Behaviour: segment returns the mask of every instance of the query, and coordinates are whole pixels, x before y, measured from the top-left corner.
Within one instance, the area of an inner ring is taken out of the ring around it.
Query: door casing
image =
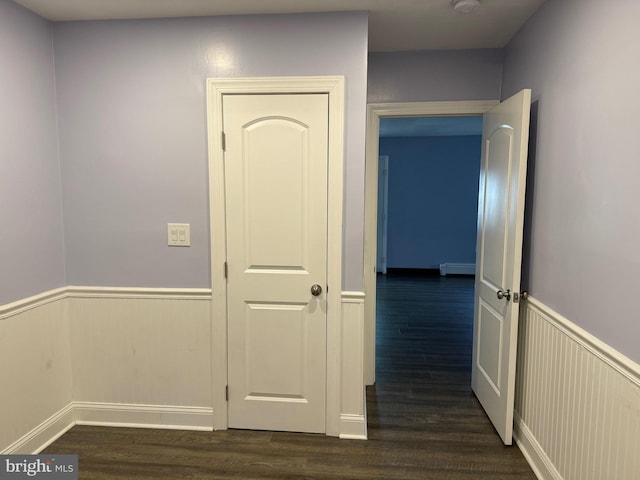
[[[367,110],[366,156],[365,165],[365,214],[364,237],[364,290],[365,294],[364,317],[364,367],[365,385],[373,385],[375,381],[376,283],[376,265],[378,181],[379,135],[380,119],[384,117],[446,116],[481,115],[500,103],[499,100],[483,100],[481,101],[420,102],[368,104]]]
[[[380,155],[378,163],[378,173],[380,173],[381,164],[384,174],[381,179],[379,174],[378,177],[377,217],[377,231],[378,235],[376,241],[376,273],[387,274],[387,239],[388,207],[388,177],[389,155]],[[382,192],[382,198],[379,196]]]
[[[223,118],[222,103],[223,95],[244,94],[294,93],[326,93],[329,97],[328,201],[327,276],[327,364],[326,403],[326,435],[339,436],[340,399],[341,395],[341,338],[342,328],[341,307],[342,273],[344,131],[344,76],[316,76],[312,77],[291,77],[219,78],[207,78],[207,122],[209,169],[211,282],[212,289],[211,325],[213,428],[217,430],[228,428],[226,395],[228,355],[227,350],[227,292],[225,275],[226,247],[225,195],[224,176],[224,153],[222,147],[222,132]]]

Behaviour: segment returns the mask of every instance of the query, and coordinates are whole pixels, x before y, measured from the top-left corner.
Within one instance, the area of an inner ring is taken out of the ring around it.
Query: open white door
[[[505,444],[512,444],[516,357],[520,288],[528,139],[531,96],[531,90],[523,90],[484,114],[482,157],[479,191],[478,220],[472,377],[472,388]]]

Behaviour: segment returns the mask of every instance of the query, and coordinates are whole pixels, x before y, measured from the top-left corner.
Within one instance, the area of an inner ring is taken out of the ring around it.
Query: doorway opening
[[[365,294],[365,383],[372,386],[375,382],[376,338],[376,319],[377,249],[379,216],[378,218],[379,156],[384,152],[380,152],[380,136],[382,119],[402,120],[398,123],[399,127],[405,119],[413,117],[431,118],[436,117],[466,117],[481,116],[500,102],[497,101],[471,101],[467,102],[435,102],[388,104],[372,104],[368,106],[366,173],[365,222],[365,263],[364,282]],[[387,267],[394,267],[388,263],[389,248],[386,249],[385,262]],[[419,241],[411,247],[414,251],[419,251]],[[411,217],[407,223],[409,229],[415,229],[415,225],[411,227]],[[477,177],[476,186],[472,193],[477,199]],[[387,239],[386,245],[393,243],[393,239]],[[415,209],[409,209],[410,214],[415,215]],[[433,121],[426,119],[425,124]],[[406,249],[401,248],[397,250],[402,252]],[[402,258],[399,265],[403,265]]]
[[[481,160],[482,116],[468,116],[380,118],[379,140],[376,281],[376,387],[368,390],[379,408],[378,423],[391,402],[403,406],[393,420],[394,426],[407,427],[419,418],[429,419],[424,431],[446,429],[462,432],[466,428],[456,424],[456,417],[461,414],[479,424],[489,425],[481,407],[471,392],[471,365],[472,353],[478,186]]]
[[[393,272],[403,271],[445,275],[474,274],[477,231],[477,207],[482,135],[482,116],[467,116],[382,118],[380,122],[378,176],[377,229],[377,247],[376,272],[385,274],[388,268]]]
[[[473,341],[471,376],[472,389],[505,444],[512,444],[518,316],[518,304],[521,298],[520,283],[528,136],[531,90],[525,89],[500,103],[471,111],[473,106],[465,103],[444,103],[373,105],[369,107],[367,155],[367,188],[365,224],[365,295],[365,342],[367,383],[375,382],[375,287],[376,279],[375,256],[377,220],[376,216],[377,170],[378,143],[381,118],[386,116],[397,117],[447,115],[472,115],[483,114],[482,155],[478,189],[478,197],[476,279],[474,292]]]

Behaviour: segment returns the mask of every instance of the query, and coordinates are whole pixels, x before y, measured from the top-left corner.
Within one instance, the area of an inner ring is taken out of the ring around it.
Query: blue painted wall
[[[481,136],[445,136],[441,137],[392,137],[380,139],[380,155],[389,155],[388,247],[387,254],[389,268],[436,268],[443,262],[475,263],[475,255],[478,184],[481,149]]]

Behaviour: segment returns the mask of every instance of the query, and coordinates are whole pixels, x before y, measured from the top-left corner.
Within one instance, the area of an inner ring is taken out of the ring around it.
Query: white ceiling
[[[471,14],[464,16],[453,11],[452,0],[13,0],[51,21],[106,19],[158,18],[223,15],[267,14],[349,11],[369,11],[369,51],[433,50],[442,49],[503,48],[523,24],[541,5],[545,0],[481,0],[481,7]]]

